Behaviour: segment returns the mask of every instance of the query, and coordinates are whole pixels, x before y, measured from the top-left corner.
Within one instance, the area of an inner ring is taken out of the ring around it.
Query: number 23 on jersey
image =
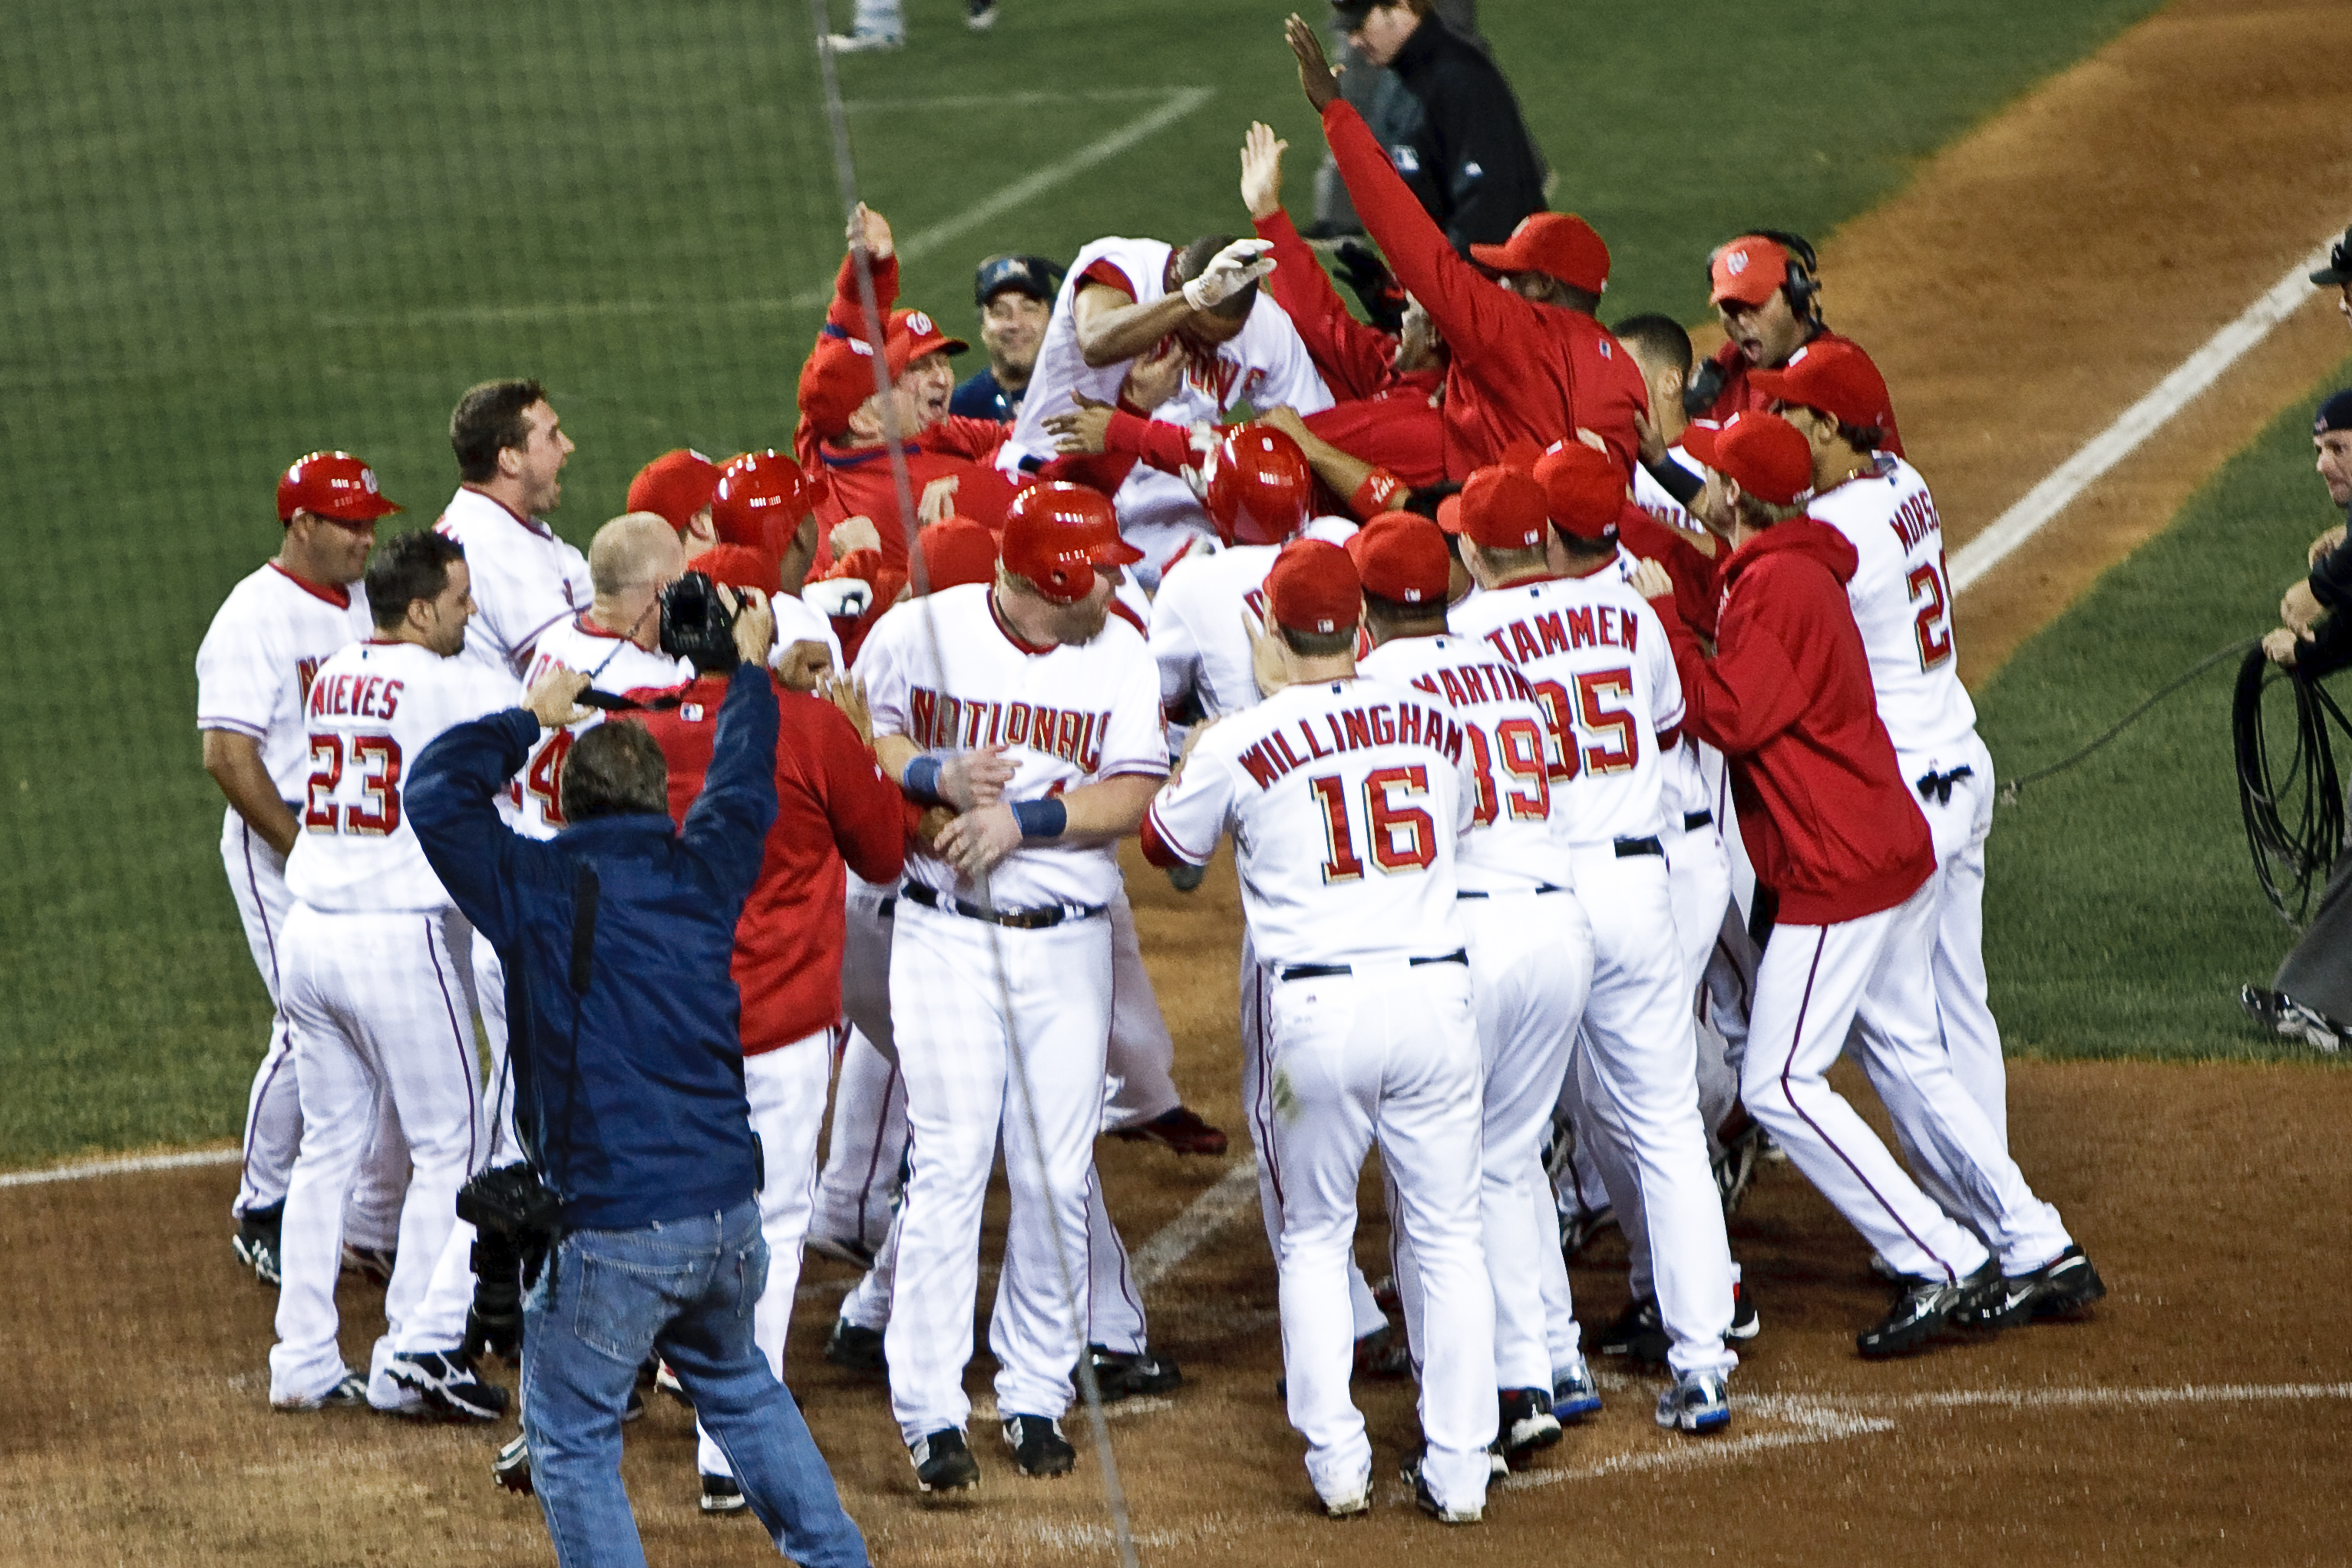
[[[358,734],[346,738],[331,731],[310,736],[310,774],[306,792],[303,825],[307,831],[326,833],[345,832],[367,836],[383,836],[397,831],[401,821],[402,749],[395,739],[385,734]],[[358,772],[362,800],[341,806],[332,798],[341,785],[347,764]]]

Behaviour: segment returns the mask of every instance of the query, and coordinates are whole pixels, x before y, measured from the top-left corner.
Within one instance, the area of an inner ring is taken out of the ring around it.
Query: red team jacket
[[[1717,637],[1720,597],[1717,571],[1729,547],[1717,540],[1718,556],[1708,557],[1675,530],[1660,522],[1629,498],[1621,510],[1617,524],[1621,546],[1635,559],[1655,559],[1671,573],[1675,586],[1674,602],[1685,625],[1710,643]]]
[[[1452,351],[1444,407],[1445,474],[1457,481],[1498,460],[1507,445],[1526,439],[1540,449],[1571,435],[1578,425],[1595,431],[1629,478],[1639,450],[1633,414],[1648,413],[1646,388],[1629,353],[1592,317],[1523,299],[1460,257],[1391,164],[1388,154],[1351,106],[1336,99],[1323,110],[1325,134],[1365,228],[1379,244],[1397,278],[1429,311]]]
[[[880,773],[868,749],[839,710],[814,696],[778,689],[779,735],[776,751],[777,817],[766,838],[762,865],[739,922],[731,969],[741,997],[740,1036],[746,1056],[786,1046],[838,1023],[842,1011],[845,864],[870,882],[891,883],[901,873],[906,819],[902,792]],[[681,706],[638,716],[659,745],[667,763],[671,815],[680,822],[701,789],[727,678],[710,675],[680,689]]]
[[[1849,921],[1897,905],[1917,890],[1936,868],[1930,833],[1878,716],[1866,654],[1843,587],[1859,565],[1854,548],[1832,528],[1805,517],[1775,525],[1735,551],[1723,565],[1725,588],[1716,656],[1707,660],[1669,600],[1653,601],[1668,629],[1686,705],[1685,729],[1723,750],[1728,760],[1742,836],[1761,884],[1777,894],[1780,924],[1815,926]]]

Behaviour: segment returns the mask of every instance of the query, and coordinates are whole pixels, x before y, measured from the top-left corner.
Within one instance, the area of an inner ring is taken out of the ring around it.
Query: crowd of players
[[[205,764],[228,798],[223,854],[277,1017],[250,1103],[236,1248],[279,1292],[270,1399],[499,1420],[509,1403],[478,1358],[511,1342],[471,1308],[475,1235],[453,1207],[460,1183],[529,1149],[536,1110],[511,1093],[499,955],[458,918],[401,816],[402,771],[440,730],[574,674],[637,713],[551,725],[509,791],[518,831],[560,837],[571,747],[595,723],[645,722],[662,744],[681,819],[708,763],[718,689],[662,649],[660,596],[690,570],[772,602],[782,810],[737,938],[743,1079],[765,1168],[761,1219],[773,1258],[755,1328],[778,1376],[804,1245],[866,1270],[830,1331],[828,1359],[882,1375],[922,1490],[976,1486],[967,1396],[982,1199],[1000,1150],[1012,1207],[991,1333],[1003,1437],[1024,1475],[1064,1474],[1076,1461],[1060,1423],[1083,1373],[1111,1400],[1173,1390],[1092,1167],[1102,1133],[1216,1155],[1227,1139],[1181,1103],[1114,851],[1129,836],[1183,889],[1229,833],[1241,873],[1244,1105],[1280,1290],[1288,1407],[1318,1498],[1336,1516],[1367,1507],[1372,1460],[1350,1375],[1416,1376],[1425,1445],[1406,1468],[1421,1506],[1449,1522],[1479,1518],[1490,1475],[1524,1463],[1601,1405],[1588,1349],[1665,1368],[1657,1424],[1688,1435],[1724,1429],[1737,1346],[1761,1330],[1724,1225],[1773,1143],[1866,1238],[1893,1301],[1856,1343],[1868,1358],[2087,1310],[2105,1286],[2009,1154],[2002,1060],[1979,949],[1993,770],[1956,672],[1939,519],[1870,358],[1824,325],[1814,254],[1793,234],[1736,235],[1706,262],[1726,342],[1704,361],[1665,317],[1601,324],[1609,249],[1581,218],[1540,211],[1460,253],[1338,89],[1312,29],[1293,17],[1288,37],[1354,208],[1388,262],[1350,312],[1282,207],[1282,141],[1254,125],[1240,157],[1252,238],[1100,239],[1070,264],[997,256],[975,279],[989,371],[957,387],[939,319],[900,304],[889,224],[859,208],[827,320],[803,369],[791,451],[654,458],[583,556],[548,528],[572,444],[538,382],[478,385],[451,417],[460,484],[432,529],[373,546],[389,503],[358,458],[313,454],[278,485],[284,549],[225,603],[197,658]],[[1605,1218],[1630,1246],[1629,1305],[1587,1335],[1564,1260]],[[385,1279],[387,1331],[362,1375],[336,1348],[338,1266]],[[1395,1237],[1392,1281],[1375,1290],[1355,1262],[1357,1173],[1377,1146]],[[1851,1051],[1896,1129],[1899,1162],[1824,1078]],[[721,1449],[698,1448],[704,1509],[743,1506]],[[499,1468],[528,1480],[520,1438]]]

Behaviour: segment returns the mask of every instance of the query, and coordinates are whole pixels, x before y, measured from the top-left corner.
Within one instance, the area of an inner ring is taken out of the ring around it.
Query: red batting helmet
[[[1259,424],[1244,424],[1223,434],[1211,458],[1206,497],[1206,507],[1225,544],[1279,545],[1302,531],[1310,515],[1314,480],[1312,472],[1297,441],[1280,430]]]
[[[710,500],[714,530],[722,542],[748,546],[772,555],[781,555],[793,531],[814,504],[817,489],[793,460],[772,449],[743,455],[725,466]]]
[[[1111,501],[1098,491],[1070,482],[1050,480],[1023,489],[1007,507],[999,559],[1003,569],[1029,581],[1045,600],[1067,605],[1085,598],[1094,588],[1097,565],[1130,565],[1143,559],[1143,553],[1122,541]]]
[[[296,461],[279,478],[277,489],[278,511],[281,523],[290,523],[298,510],[305,510],[333,520],[352,523],[367,522],[403,510],[382,495],[373,470],[363,462],[347,452],[314,452]]]

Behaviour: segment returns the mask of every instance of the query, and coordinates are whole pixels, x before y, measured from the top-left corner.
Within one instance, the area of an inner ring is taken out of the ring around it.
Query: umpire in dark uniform
[[[1331,0],[1334,19],[1360,59],[1394,71],[1406,95],[1381,132],[1395,167],[1457,251],[1465,253],[1469,244],[1502,244],[1524,217],[1545,207],[1542,162],[1528,136],[1512,92],[1500,70],[1477,46],[1453,31],[1433,10],[1432,0]]]

